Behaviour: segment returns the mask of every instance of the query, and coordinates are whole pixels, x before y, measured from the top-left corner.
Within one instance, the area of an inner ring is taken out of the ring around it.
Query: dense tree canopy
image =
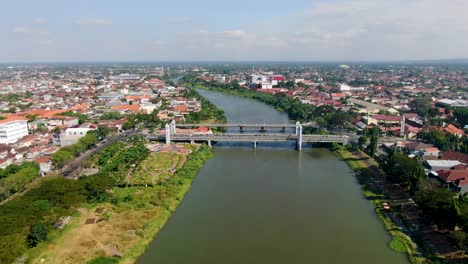
[[[417,160],[410,158],[403,154],[399,153],[393,153],[384,159],[381,165],[382,169],[386,172],[389,180],[394,183],[409,187],[411,191],[415,192],[419,180],[425,178],[425,174],[424,169],[420,163]]]

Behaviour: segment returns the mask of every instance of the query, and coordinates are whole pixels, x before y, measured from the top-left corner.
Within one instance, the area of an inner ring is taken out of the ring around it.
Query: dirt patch
[[[36,258],[31,261],[31,263],[41,263],[41,258],[45,259],[45,263],[63,263],[72,264],[85,263],[94,258],[100,256],[122,256],[138,242],[142,238],[136,234],[142,230],[145,223],[159,216],[160,208],[155,207],[144,209],[133,209],[117,207],[113,205],[106,205],[103,210],[99,208],[87,209],[82,208],[78,210],[80,213],[80,217],[71,221],[75,226],[70,230],[62,235],[58,240],[53,242]],[[104,212],[110,216],[105,219],[95,212]]]
[[[95,218],[88,218],[87,220],[86,218],[85,224],[93,224],[97,221],[96,220]]]

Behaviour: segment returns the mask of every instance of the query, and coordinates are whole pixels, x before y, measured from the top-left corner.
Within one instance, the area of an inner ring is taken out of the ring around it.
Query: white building
[[[346,84],[341,84],[340,87],[340,91],[344,92],[349,91],[364,91],[367,89],[364,87],[352,87]]]
[[[0,121],[0,144],[10,144],[15,142],[27,135],[28,135],[28,119],[21,117],[9,117]]]
[[[66,146],[68,146],[74,144],[78,142],[80,138],[84,137],[87,133],[87,132],[95,129],[90,128],[84,128],[78,127],[80,128],[69,128],[65,130],[60,134],[59,138],[55,138],[56,142],[56,144],[60,144],[61,147]]]

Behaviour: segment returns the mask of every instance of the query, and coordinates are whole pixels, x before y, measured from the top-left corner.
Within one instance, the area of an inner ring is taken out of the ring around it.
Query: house
[[[438,157],[440,153],[440,150],[439,149],[434,147],[429,147],[431,148],[427,148],[422,151],[424,156],[427,156]]]
[[[458,187],[458,191],[462,194],[468,193],[468,178],[462,178],[464,179],[460,179],[456,180],[454,184]]]
[[[52,169],[52,162],[50,157],[48,156],[43,156],[35,159],[35,162],[39,164],[40,170],[40,175],[43,176],[44,176],[49,173]]]
[[[447,183],[453,183],[458,180],[463,179],[468,179],[468,170],[464,169],[460,169],[462,170],[441,170],[437,171],[438,175],[438,177],[442,180]]]
[[[405,144],[405,148],[409,150],[414,153],[419,152],[424,152],[425,149],[428,149],[433,148],[435,147],[431,144],[428,144],[420,142],[410,142]],[[447,160],[452,160],[450,159],[449,159]]]
[[[440,129],[445,132],[456,136],[460,138],[461,137],[464,135],[464,131],[458,128],[451,124],[450,124]]]
[[[80,138],[84,137],[89,131],[94,130],[93,128],[84,128],[80,127],[78,128],[68,128],[60,133],[59,137],[58,139],[61,147],[70,145],[74,144],[78,142]]]
[[[460,162],[461,163],[468,164],[468,154],[466,154],[459,152],[447,151],[442,154],[441,159],[448,160],[455,160]]]
[[[402,117],[400,116],[396,116],[386,115],[376,114],[378,115],[373,115],[369,117],[367,117],[367,122],[368,126],[370,124],[383,125],[400,126],[402,121]]]
[[[141,112],[140,111],[140,105],[132,105],[129,104],[125,105],[116,105],[111,107],[111,110],[118,111],[122,113],[130,112],[135,113]]]
[[[457,165],[462,164],[458,161],[454,160],[425,160],[424,163],[431,171],[448,170]]]
[[[331,93],[330,96],[331,99],[334,100],[338,100],[342,98],[345,98],[347,95],[344,93]]]

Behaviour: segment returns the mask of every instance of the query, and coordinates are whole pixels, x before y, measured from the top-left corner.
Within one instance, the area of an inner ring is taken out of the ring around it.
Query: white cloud
[[[14,33],[31,33],[32,31],[31,29],[26,27],[18,26],[19,27],[15,27],[13,30]]]
[[[381,0],[348,0],[341,2],[328,2],[320,1],[316,2],[296,19],[292,18],[292,32],[282,32],[289,44],[297,47],[297,51],[314,50],[318,53],[322,50],[336,50],[336,59],[400,59],[466,57],[468,53],[466,49],[451,50],[441,48],[446,45],[450,46],[454,43],[464,43],[468,46],[468,16],[464,15],[468,12],[468,2],[461,0],[395,0],[391,1]]]
[[[93,25],[97,26],[110,25],[112,24],[112,21],[107,19],[97,18],[78,18],[74,20],[74,23],[78,25]]]
[[[233,30],[226,30],[223,32],[223,36],[227,38],[234,39],[245,39],[247,37],[247,33],[245,31],[237,29]]]
[[[248,31],[238,28],[214,31],[207,29],[182,34],[180,41],[182,47],[196,49],[199,54],[206,54],[207,59],[224,59],[215,56],[223,56],[227,58],[235,55],[237,59],[324,60],[387,60],[468,57],[468,15],[468,1],[462,0],[351,0],[333,1],[319,0],[313,2],[309,7],[295,14],[278,17],[269,21],[258,21],[253,24],[245,25]]]
[[[33,21],[37,24],[46,24],[47,22],[48,21],[44,18],[37,18]]]
[[[47,35],[49,31],[38,29],[22,26],[16,26],[18,27],[14,27],[12,31],[15,33],[22,34],[32,34],[43,35]]]

